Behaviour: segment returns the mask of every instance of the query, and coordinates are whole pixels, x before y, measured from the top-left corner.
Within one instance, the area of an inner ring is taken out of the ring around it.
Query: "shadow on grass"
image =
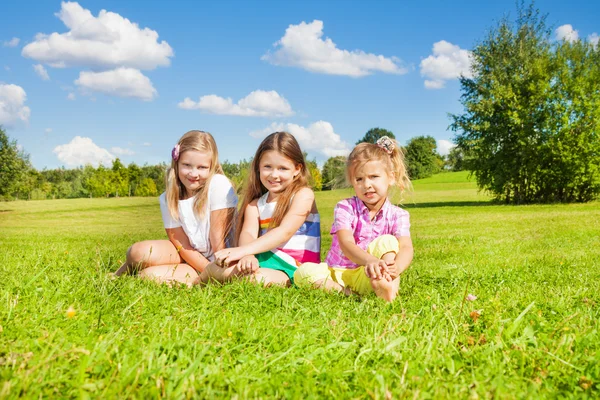
[[[434,202],[412,203],[405,203],[401,205],[404,208],[423,208],[446,207],[462,207],[469,206],[467,207],[480,206],[496,206],[501,204],[493,201],[451,201],[449,202]]]

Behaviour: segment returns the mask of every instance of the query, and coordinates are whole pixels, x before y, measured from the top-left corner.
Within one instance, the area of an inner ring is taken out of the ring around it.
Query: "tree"
[[[457,171],[461,171],[465,169],[465,153],[463,149],[455,145],[450,151],[445,161],[445,169],[456,172]]]
[[[499,200],[509,203],[565,201],[588,201],[600,194],[600,138],[597,134],[600,122],[600,95],[597,84],[600,78],[599,49],[588,42],[553,42],[544,17],[531,5],[525,7],[521,2],[515,25],[504,18],[472,52],[472,77],[460,77],[464,113],[452,116],[451,128],[457,133],[455,142],[470,157],[465,166],[474,173],[479,187],[489,191]]]
[[[322,191],[322,176],[317,164],[316,159],[311,160],[313,161],[308,160],[308,154],[305,152],[303,152],[306,164],[309,174],[309,185],[316,191]]]
[[[328,159],[325,163],[323,167],[322,174],[322,190],[330,190],[339,188],[347,186],[345,178],[346,162],[346,157],[342,156],[336,156]]]
[[[419,136],[411,139],[404,150],[408,174],[411,179],[420,179],[428,177],[441,171],[441,157],[437,152],[437,142],[432,136]]]
[[[364,142],[375,144],[379,138],[383,136],[387,136],[392,139],[395,139],[395,135],[392,132],[382,128],[373,128],[366,132],[363,138],[359,139],[356,143],[357,144]]]
[[[27,178],[28,172],[31,168],[28,155],[17,147],[17,141],[10,141],[4,129],[0,125],[0,198],[9,198],[18,195],[18,190]]]

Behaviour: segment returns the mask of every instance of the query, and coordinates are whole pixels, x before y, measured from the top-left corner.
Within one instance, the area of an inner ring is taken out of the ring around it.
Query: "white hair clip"
[[[376,143],[378,147],[382,148],[387,153],[391,155],[394,149],[395,149],[395,145],[393,141],[387,136],[383,136],[378,139]]]

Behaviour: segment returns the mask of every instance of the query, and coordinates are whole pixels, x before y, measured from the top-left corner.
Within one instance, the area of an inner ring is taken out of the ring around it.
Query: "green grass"
[[[509,206],[492,204],[463,173],[449,173],[414,182],[414,192],[402,201],[411,214],[415,262],[402,278],[399,298],[390,306],[372,296],[361,299],[301,289],[263,288],[244,283],[193,289],[164,287],[127,276],[112,282],[104,276],[118,266],[130,244],[143,239],[165,238],[157,198],[88,199],[0,203],[0,398],[32,397],[154,397],[321,398],[553,398],[557,397],[596,398],[600,397],[600,268],[600,204]],[[323,224],[324,254],[330,243],[329,231],[334,203],[351,194],[350,190],[316,193]],[[463,301],[467,292],[478,296],[474,302]],[[73,319],[66,316],[70,305],[77,311]],[[470,315],[477,309],[482,315],[475,321]]]

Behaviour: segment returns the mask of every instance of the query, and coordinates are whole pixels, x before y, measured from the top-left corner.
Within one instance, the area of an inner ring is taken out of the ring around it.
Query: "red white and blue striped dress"
[[[303,263],[307,262],[320,263],[320,257],[321,234],[320,229],[320,217],[317,211],[308,215],[305,221],[291,238],[285,243],[272,250],[274,257],[287,264],[294,270]],[[267,203],[268,193],[267,191],[258,201],[257,206],[259,211],[260,229],[259,236],[264,235],[268,230],[277,202]]]

